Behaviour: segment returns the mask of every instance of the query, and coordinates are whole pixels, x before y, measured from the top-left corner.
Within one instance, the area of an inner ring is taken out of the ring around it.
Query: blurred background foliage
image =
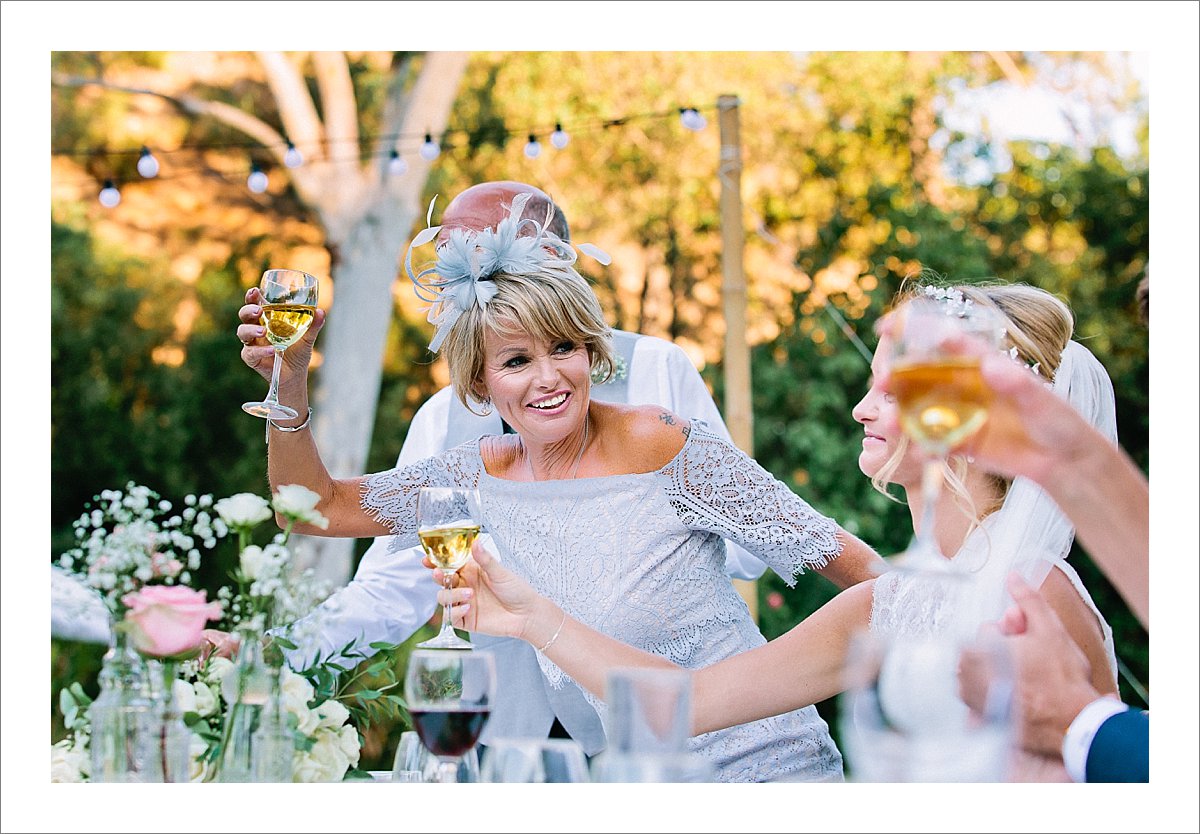
[[[862,432],[849,413],[868,385],[869,366],[854,339],[873,349],[872,325],[904,277],[924,265],[960,282],[993,278],[1030,283],[1061,295],[1077,313],[1077,336],[1101,359],[1114,381],[1122,444],[1148,472],[1148,336],[1133,301],[1148,260],[1148,119],[1143,92],[1130,82],[1127,61],[1101,54],[935,53],[480,53],[473,54],[452,115],[444,153],[426,184],[424,202],[488,179],[516,179],[542,186],[564,206],[576,240],[596,243],[615,257],[610,269],[584,264],[615,326],[671,338],[688,352],[722,401],[722,340],[717,95],[735,92],[740,102],[755,456],[770,472],[886,555],[903,549],[912,531],[907,509],[875,492],[855,466]],[[245,163],[246,150],[204,148],[243,139],[227,128],[182,116],[161,99],[96,89],[56,87],[53,92],[52,325],[52,557],[68,547],[71,522],[94,493],[135,480],[173,499],[189,493],[267,492],[261,424],[242,415],[240,402],[261,394],[261,380],[239,362],[233,329],[243,294],[267,265],[286,264],[296,249],[321,250],[320,233],[279,170],[271,193],[253,196],[226,170]],[[956,93],[1003,83],[1085,94],[1137,119],[1137,150],[1119,154],[1103,134],[1094,142],[1008,141],[951,126],[945,114]],[[54,69],[217,98],[273,118],[261,71],[250,53],[54,53]],[[390,468],[416,408],[445,381],[445,370],[427,353],[428,324],[399,284],[367,470]],[[1114,630],[1119,656],[1134,678],[1149,687],[1147,634],[1082,552],[1072,558]],[[823,580],[802,581],[794,591],[770,574],[759,583],[761,626],[768,639],[785,631],[833,595]],[[372,130],[387,68],[401,56],[350,54],[364,136]],[[52,691],[83,674],[93,690],[97,651],[57,642],[52,651]],[[142,181],[133,172],[136,155],[102,155],[143,145],[176,149],[169,161],[196,174]],[[526,130],[558,121],[573,131],[569,146],[530,159],[522,153]],[[374,727],[365,742],[363,768],[387,768],[398,727]],[[94,194],[109,176],[124,182],[119,210],[102,209]],[[670,114],[684,105],[700,106],[710,126],[691,134]],[[203,568],[200,583],[215,590],[232,567],[233,552]],[[818,705],[836,731],[836,702]],[[1124,679],[1121,694],[1135,704],[1143,697]],[[62,734],[52,705],[52,735]]]

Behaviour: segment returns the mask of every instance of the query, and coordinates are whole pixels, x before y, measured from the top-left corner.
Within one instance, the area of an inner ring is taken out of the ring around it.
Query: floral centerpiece
[[[161,695],[187,728],[188,780],[207,781],[216,777],[238,696],[237,664],[219,651],[200,651],[212,647],[203,630],[207,622],[215,619],[221,631],[208,634],[267,635],[268,654],[277,666],[286,722],[294,738],[293,781],[334,781],[359,776],[360,729],[366,729],[371,719],[403,707],[387,657],[354,675],[355,667],[368,655],[349,646],[296,672],[283,664],[283,653],[307,637],[303,630],[284,627],[308,613],[328,595],[329,588],[316,580],[311,570],[294,573],[287,541],[297,522],[324,527],[328,523],[315,508],[319,496],[299,485],[282,486],[269,501],[247,492],[213,502],[211,496],[186,496],[181,513],[148,488],[130,484],[125,492],[103,491],[75,524],[77,545],[61,557],[58,565],[101,595],[112,619],[114,636],[127,636],[144,656],[163,661],[168,673]],[[68,736],[52,746],[52,781],[79,781],[89,779],[90,707],[93,701],[76,682],[58,693]],[[200,563],[202,549],[209,552],[232,533],[237,535],[238,565],[230,574],[234,584],[220,588],[213,603],[187,585]],[[254,543],[254,530],[277,513],[286,527],[262,546]],[[372,689],[354,688],[363,674],[383,675],[384,683]],[[396,646],[373,643],[371,650],[388,652]],[[307,628],[319,628],[319,620],[309,617]]]

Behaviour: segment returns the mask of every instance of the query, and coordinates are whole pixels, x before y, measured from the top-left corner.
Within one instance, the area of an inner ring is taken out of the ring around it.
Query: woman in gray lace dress
[[[335,479],[327,473],[304,421],[271,423],[269,473],[272,486],[299,482],[318,493],[329,528],[299,530],[309,534],[363,537],[394,534],[400,549],[416,545],[415,500],[422,486],[475,486],[481,495],[483,520],[507,565],[580,621],[612,637],[691,669],[706,666],[766,643],[724,572],[724,537],[760,557],[790,584],[805,570],[816,570],[842,587],[877,574],[884,564],[871,549],[812,508],[738,449],[695,422],[656,407],[632,407],[590,401],[592,379],[612,372],[609,330],[594,292],[574,269],[575,250],[521,214],[524,200],[517,196],[507,219],[482,233],[454,229],[439,246],[436,266],[411,276],[419,294],[432,304],[430,319],[438,327],[431,347],[445,350],[455,391],[469,408],[496,409],[515,433],[481,438],[412,466],[357,478]],[[693,738],[693,749],[709,758],[720,780],[841,779],[843,763],[825,724],[812,706]],[[544,656],[519,641],[495,646],[501,690],[483,739],[531,731],[522,715],[548,703],[553,714],[590,754],[603,749],[602,706]],[[324,320],[319,317],[303,341],[288,350],[278,396],[300,414],[309,414],[306,376],[314,338]],[[434,239],[435,226],[417,237],[414,246]]]
[[[915,581],[911,574],[893,571],[844,591],[785,635],[756,650],[732,657],[693,675],[694,730],[704,733],[821,701],[842,691],[844,666],[851,637],[865,629],[889,635],[972,634],[981,623],[999,618],[1005,608],[1004,581],[1011,570],[1019,571],[1041,590],[1091,664],[1093,685],[1100,693],[1116,693],[1116,664],[1111,631],[1067,560],[1074,530],[1052,499],[1028,479],[1009,480],[989,474],[957,454],[947,466],[948,492],[937,512],[937,536],[941,546],[971,578],[950,599],[930,596],[931,583]],[[601,692],[609,669],[625,666],[664,666],[665,652],[656,658],[586,628],[563,615],[575,611],[531,592],[531,588],[483,552],[462,572],[454,592],[441,591],[443,600],[454,601],[454,621],[481,632],[519,636],[539,646],[555,635],[547,654],[586,688]],[[1099,361],[1071,338],[1073,319],[1067,306],[1046,292],[1022,285],[964,286],[951,289],[945,297],[994,307],[1004,315],[1017,360],[1031,368],[1115,444],[1115,410],[1111,384]],[[859,467],[883,491],[893,483],[904,487],[914,522],[920,518],[920,458],[900,434],[894,398],[876,380],[852,414],[865,428]],[[1053,763],[1022,761],[1019,778],[1044,780],[1065,777]],[[884,334],[872,367],[879,378],[887,351]]]

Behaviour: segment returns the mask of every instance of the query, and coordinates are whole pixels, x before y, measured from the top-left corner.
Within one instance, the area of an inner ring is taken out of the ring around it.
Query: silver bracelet
[[[308,427],[311,421],[313,414],[313,408],[310,406],[305,420],[299,425],[292,427],[287,427],[279,425],[272,420],[268,418],[267,422],[272,427],[279,431],[288,433],[300,431]]]
[[[565,610],[564,609],[562,619],[557,629],[554,633],[552,637],[548,640],[544,646],[536,650],[540,653],[544,653],[549,650],[558,638],[565,624],[567,617]]]

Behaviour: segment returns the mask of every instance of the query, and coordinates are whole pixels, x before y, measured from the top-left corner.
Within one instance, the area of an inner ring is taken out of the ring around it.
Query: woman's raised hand
[[[437,596],[440,604],[450,603],[452,622],[457,627],[473,632],[521,638],[530,633],[541,617],[552,617],[557,607],[540,595],[522,579],[502,566],[481,541],[477,540],[472,547],[472,559],[454,574],[454,588],[450,590],[442,589]],[[434,579],[442,585],[443,579],[441,570],[435,570]],[[435,567],[427,556],[423,563],[428,567]]]
[[[245,296],[246,304],[238,310],[239,324],[236,331],[237,337],[242,343],[241,358],[246,365],[256,371],[267,381],[271,378],[275,350],[266,338],[264,326],[261,321],[262,311],[262,292],[256,285],[247,291]],[[325,320],[325,311],[318,307],[312,324],[302,339],[284,353],[285,368],[307,367],[310,360],[314,341]]]

